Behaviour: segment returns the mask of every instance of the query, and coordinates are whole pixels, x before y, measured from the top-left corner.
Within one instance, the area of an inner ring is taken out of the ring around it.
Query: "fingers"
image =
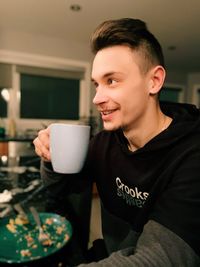
[[[34,139],[33,143],[35,147],[35,150],[36,154],[44,160],[46,161],[50,161],[51,160],[49,146],[49,128],[45,129],[38,132],[38,136]]]

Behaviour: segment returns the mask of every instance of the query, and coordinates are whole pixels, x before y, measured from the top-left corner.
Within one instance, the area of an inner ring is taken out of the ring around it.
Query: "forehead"
[[[126,73],[130,71],[130,69],[135,71],[139,71],[139,64],[141,60],[141,59],[137,52],[133,51],[132,49],[127,46],[124,46],[120,45],[118,46],[114,46],[105,48],[97,52],[97,53],[94,58],[93,62],[92,71],[92,79],[96,79],[101,77],[107,74],[108,73]]]

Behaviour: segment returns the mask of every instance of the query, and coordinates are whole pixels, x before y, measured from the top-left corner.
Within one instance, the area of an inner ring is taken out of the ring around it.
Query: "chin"
[[[109,131],[114,131],[120,128],[120,126],[112,123],[104,122],[103,125],[104,130]]]

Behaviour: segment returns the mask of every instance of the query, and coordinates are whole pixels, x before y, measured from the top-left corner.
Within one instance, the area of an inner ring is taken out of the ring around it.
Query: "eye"
[[[114,85],[116,82],[117,81],[112,78],[109,78],[107,81],[108,84],[110,85]]]
[[[97,82],[93,82],[94,87],[97,88],[98,87],[98,83]]]

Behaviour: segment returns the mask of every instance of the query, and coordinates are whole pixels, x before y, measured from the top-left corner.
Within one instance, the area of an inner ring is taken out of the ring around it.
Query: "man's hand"
[[[38,132],[38,136],[34,139],[33,143],[35,147],[35,151],[37,155],[43,159],[45,161],[50,161],[51,159],[50,153],[49,138],[49,132],[50,134],[49,126],[48,128],[41,130]]]

